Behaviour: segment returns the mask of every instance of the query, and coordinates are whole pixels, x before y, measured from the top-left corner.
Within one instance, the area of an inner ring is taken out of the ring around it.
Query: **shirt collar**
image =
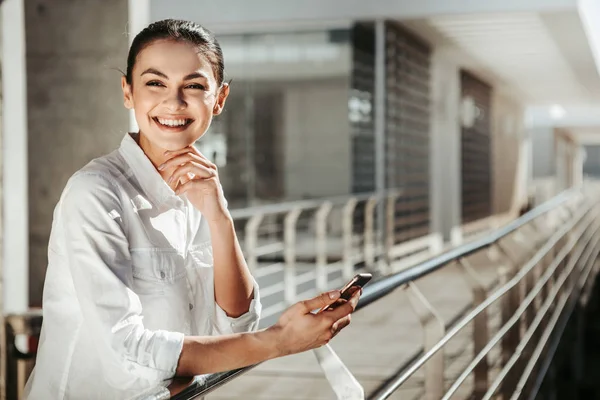
[[[119,149],[120,153],[132,170],[142,188],[151,201],[157,205],[161,205],[168,201],[172,201],[176,204],[182,204],[183,202],[167,184],[133,137],[138,133],[128,133],[124,136]]]

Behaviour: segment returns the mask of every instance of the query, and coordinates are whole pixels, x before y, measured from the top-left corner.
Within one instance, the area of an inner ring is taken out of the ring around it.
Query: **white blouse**
[[[43,323],[35,369],[26,386],[27,399],[122,399],[139,398],[152,393],[164,392],[175,372],[185,335],[215,335],[256,330],[261,309],[258,287],[254,282],[254,299],[247,313],[237,318],[229,318],[215,301],[212,249],[209,230],[206,221],[184,196],[177,196],[165,182],[133,138],[127,133],[118,150],[93,161],[72,176],[68,182],[55,209],[48,254],[49,260],[43,295]]]

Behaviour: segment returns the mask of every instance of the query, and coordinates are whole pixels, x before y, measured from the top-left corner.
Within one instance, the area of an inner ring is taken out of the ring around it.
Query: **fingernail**
[[[163,164],[158,167],[159,170],[163,170],[165,166],[165,164]]]
[[[167,183],[170,185],[172,183],[173,179],[172,175],[168,180]]]
[[[334,291],[329,292],[329,295],[330,299],[334,299],[339,296],[339,291],[336,290]]]

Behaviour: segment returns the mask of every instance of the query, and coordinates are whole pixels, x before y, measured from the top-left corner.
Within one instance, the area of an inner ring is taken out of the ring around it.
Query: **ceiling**
[[[565,105],[593,104],[600,103],[600,77],[581,21],[576,10],[563,12],[543,13],[534,12],[481,15],[450,15],[410,21],[403,21],[408,28],[423,36],[438,48],[451,49],[461,65],[489,81],[496,89],[518,96],[525,104],[544,105],[558,104]]]

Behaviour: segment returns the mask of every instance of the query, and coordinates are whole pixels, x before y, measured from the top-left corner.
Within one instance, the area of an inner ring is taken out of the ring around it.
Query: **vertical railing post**
[[[354,213],[357,203],[356,198],[352,198],[347,202],[343,208],[342,213],[343,246],[343,278],[347,280],[353,276],[354,272],[354,254],[355,250],[353,245],[354,239],[354,225],[353,221]]]
[[[458,260],[460,266],[472,291],[474,308],[484,302],[487,296],[486,289],[483,281],[466,258],[462,258]],[[488,317],[488,309],[486,308],[475,317],[473,321],[473,352],[474,356],[480,353],[487,344],[489,340]],[[489,367],[487,355],[477,365],[474,370],[474,377],[473,400],[479,400],[484,396],[488,388],[489,382]]]
[[[287,213],[284,219],[284,258],[285,262],[284,271],[284,283],[285,289],[284,295],[287,306],[296,302],[296,223],[302,211],[301,209],[294,209]]]
[[[369,270],[375,270],[375,248],[376,244],[375,242],[374,215],[378,199],[375,195],[367,200],[365,207],[363,243],[364,249],[363,247],[365,267]]]
[[[392,256],[393,249],[395,245],[396,229],[395,218],[396,206],[396,202],[398,195],[397,193],[392,193],[387,196],[385,226],[386,232],[384,240],[384,256],[386,272],[390,272],[392,268],[393,257]]]
[[[316,284],[318,292],[323,292],[327,290],[327,280],[328,272],[326,268],[328,262],[327,239],[327,219],[332,208],[332,203],[326,200],[315,213],[315,236],[316,240],[315,244],[316,254]]]
[[[426,353],[433,348],[443,337],[445,333],[445,327],[442,319],[418,288],[414,282],[409,282],[405,287],[406,293],[413,309],[419,318],[423,331],[423,349]],[[443,395],[445,386],[444,383],[444,349],[440,348],[428,361],[424,366],[425,378],[425,400],[439,400]]]
[[[245,226],[245,237],[244,237],[246,256],[247,265],[251,272],[257,271],[256,270],[258,263],[256,251],[258,244],[258,229],[261,223],[263,218],[263,214],[256,214],[251,217],[247,222]]]
[[[520,341],[520,324],[515,324],[502,339],[501,344],[501,354],[502,366],[506,365],[515,351]],[[509,290],[501,299],[501,315],[502,325],[506,324],[512,317],[519,305],[519,289],[518,286]],[[501,391],[504,399],[509,399],[515,389],[518,378],[515,374],[514,367],[502,383]],[[516,269],[513,265],[508,266],[504,266],[499,269],[500,285],[504,285],[514,277]]]
[[[335,394],[337,399],[342,400],[364,400],[365,396],[363,387],[353,375],[329,345],[326,345],[313,350],[318,362]]]

